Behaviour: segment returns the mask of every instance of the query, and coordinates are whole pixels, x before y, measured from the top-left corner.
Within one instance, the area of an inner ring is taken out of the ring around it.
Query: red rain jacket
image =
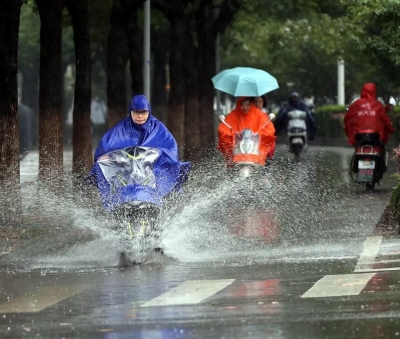
[[[363,86],[361,93],[361,98],[353,102],[350,106],[344,118],[344,129],[348,137],[348,143],[354,145],[355,143],[355,135],[364,130],[372,130],[379,134],[383,144],[386,144],[390,135],[394,130],[392,123],[386,112],[385,108],[376,98],[376,86],[372,83],[368,83]]]

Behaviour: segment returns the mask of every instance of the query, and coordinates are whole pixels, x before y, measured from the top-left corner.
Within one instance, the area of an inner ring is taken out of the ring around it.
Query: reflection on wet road
[[[372,195],[347,180],[351,149],[331,148],[312,148],[295,169],[281,148],[276,161],[269,170],[270,190],[256,193],[243,199],[242,191],[228,183],[214,184],[212,176],[189,189],[191,193],[178,213],[172,213],[166,217],[161,243],[168,258],[155,253],[143,266],[123,270],[115,268],[117,257],[117,243],[106,231],[98,231],[96,238],[70,245],[85,230],[96,231],[88,217],[81,223],[74,221],[70,231],[61,232],[63,237],[35,240],[0,258],[0,337],[11,338],[27,337],[38,338],[393,338],[400,337],[400,290],[400,239],[373,234],[374,227],[387,203],[393,180],[387,174],[382,186]],[[48,251],[48,240],[58,243],[60,251]],[[208,179],[214,189],[206,187]]]

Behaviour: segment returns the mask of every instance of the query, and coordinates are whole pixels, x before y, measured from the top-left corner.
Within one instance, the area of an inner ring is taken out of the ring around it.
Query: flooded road
[[[391,189],[397,182],[387,174],[394,172],[395,164],[391,163],[381,185],[372,195],[349,180],[348,170],[352,149],[311,147],[298,164],[292,162],[283,146],[277,152],[276,161],[269,167],[264,189],[247,194],[240,183],[222,179],[225,175],[218,163],[206,169],[194,169],[194,177],[187,187],[187,193],[175,209],[171,207],[162,222],[162,233],[159,245],[164,249],[165,255],[154,253],[140,266],[123,270],[115,267],[118,261],[118,240],[107,229],[107,221],[82,207],[80,203],[67,198],[63,199],[63,212],[58,212],[51,196],[44,204],[60,222],[46,227],[47,232],[22,243],[0,258],[0,337],[9,338],[29,337],[38,338],[393,338],[400,337],[400,273],[400,242],[397,236],[388,237],[375,233],[374,228],[389,200]]]

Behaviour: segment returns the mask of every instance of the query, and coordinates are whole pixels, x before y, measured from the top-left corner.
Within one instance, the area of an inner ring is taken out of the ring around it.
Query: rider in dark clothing
[[[286,130],[288,122],[288,112],[295,110],[300,110],[306,112],[307,115],[306,120],[308,140],[313,140],[315,137],[316,129],[314,115],[315,114],[311,113],[309,108],[304,102],[299,100],[299,96],[297,92],[293,92],[289,98],[287,103],[283,105],[277,115],[275,125],[276,135],[278,135],[282,130]]]

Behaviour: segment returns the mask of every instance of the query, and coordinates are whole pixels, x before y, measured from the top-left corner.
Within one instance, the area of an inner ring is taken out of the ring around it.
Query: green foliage
[[[281,90],[271,93],[270,97],[278,101],[284,99],[290,89],[286,85],[293,82],[295,87],[302,95],[313,94],[319,103],[325,103],[327,98],[334,99],[337,89],[336,85],[337,77],[337,61],[339,57],[343,57],[346,63],[346,83],[347,95],[351,96],[354,92],[358,92],[364,82],[370,81],[371,73],[366,57],[361,53],[363,34],[362,28],[351,18],[346,15],[347,7],[340,1],[324,1],[296,1],[292,3],[296,10],[291,10],[289,4],[284,5],[285,9],[280,8],[276,2],[263,2],[253,1],[253,7],[247,8],[237,14],[236,19],[223,38],[224,50],[222,60],[224,68],[239,66],[246,66],[264,69],[274,75],[278,80]]]
[[[315,112],[315,118],[317,129],[318,135],[323,137],[330,138],[345,138],[345,134],[343,128],[343,117],[347,107],[339,105],[326,105],[318,108]]]
[[[395,177],[399,180],[399,184],[397,185],[392,193],[390,200],[390,206],[396,210],[397,211],[399,211],[400,203],[400,174],[395,174],[391,176],[394,177]]]
[[[18,53],[19,61],[19,69],[23,72],[31,69],[38,66],[39,62],[39,42],[40,38],[39,34],[40,30],[40,20],[33,1],[29,1],[21,7],[21,13],[20,23],[19,40],[19,49]]]
[[[342,105],[324,105],[326,106],[322,106],[315,110],[315,115],[318,115],[328,113],[345,113],[346,111],[346,106]]]
[[[302,95],[314,94],[317,104],[334,103],[337,92],[337,60],[340,56],[345,60],[346,70],[346,96],[349,100],[367,82],[375,82],[381,96],[392,95],[400,91],[400,65],[396,66],[391,58],[400,58],[398,51],[400,47],[400,19],[398,20],[400,1],[326,0],[316,0],[269,2],[258,0],[247,0],[243,10],[237,13],[234,23],[226,32],[223,38],[222,69],[239,66],[246,66],[264,69],[277,77],[281,89],[268,95],[270,100],[278,102],[285,99],[290,89],[296,89]],[[288,87],[289,83],[294,83],[294,87]],[[381,20],[374,20],[377,15]]]
[[[22,73],[26,70],[37,67],[39,67],[40,37],[40,19],[35,5],[33,1],[29,1],[22,6],[21,13],[19,37],[19,68]],[[73,35],[69,17],[69,16],[65,10],[63,13],[63,46],[62,44],[63,52],[63,62],[72,63],[74,55]]]
[[[104,69],[106,57],[107,36],[109,27],[109,16],[112,0],[105,0],[101,1],[89,0],[90,16],[90,27],[93,67],[93,95],[105,98],[106,86],[107,82]],[[21,14],[19,38],[19,71],[23,74],[28,74],[31,70],[39,68],[40,38],[40,20],[34,0],[27,0],[22,7]],[[64,8],[63,15],[63,36],[62,40],[63,58],[63,63],[64,67],[74,64],[74,48],[72,24],[68,11]],[[66,79],[65,87],[67,97],[71,97],[73,90],[73,79]]]
[[[379,65],[380,71],[384,76],[387,83],[389,81],[395,84],[392,89],[398,91],[400,87],[400,54],[398,53],[400,46],[400,1],[396,0],[382,0],[378,1],[368,0],[349,0],[351,5],[349,8],[349,12],[353,20],[358,23],[360,27],[364,29],[365,37],[362,43],[364,52],[369,55],[369,58],[372,63]]]

